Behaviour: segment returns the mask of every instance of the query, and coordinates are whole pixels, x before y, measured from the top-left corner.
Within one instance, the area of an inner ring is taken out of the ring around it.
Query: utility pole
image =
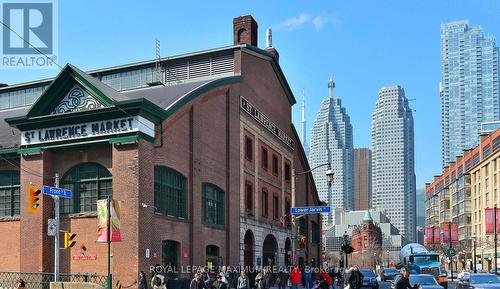
[[[60,197],[59,196],[51,195],[54,200],[54,206],[56,230],[54,242],[54,282],[59,282],[60,270],[60,214],[60,206],[59,201]],[[59,188],[59,174],[57,173],[56,172],[55,177],[54,184],[55,188]]]

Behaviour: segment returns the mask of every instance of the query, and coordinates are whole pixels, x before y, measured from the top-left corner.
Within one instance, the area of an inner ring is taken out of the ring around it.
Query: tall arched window
[[[155,166],[155,172],[154,181],[155,189],[154,195],[155,211],[160,214],[182,218],[186,218],[186,179],[183,175],[176,171],[167,167],[159,166]]]
[[[97,200],[101,199],[105,199],[109,196],[112,196],[112,176],[108,169],[101,165],[96,163],[84,163],[73,167],[62,178],[60,186],[72,191],[72,199],[66,199],[62,198],[61,205],[61,213],[69,213],[92,212],[97,211]]]
[[[20,176],[19,171],[0,171],[0,217],[4,217],[15,216],[20,214]]]
[[[224,221],[224,191],[215,185],[210,183],[203,183],[202,206],[202,211],[203,223],[207,225],[219,227],[224,227],[225,222]]]

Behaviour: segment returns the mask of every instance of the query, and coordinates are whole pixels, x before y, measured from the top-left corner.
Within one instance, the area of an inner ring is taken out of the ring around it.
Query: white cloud
[[[339,26],[341,22],[338,16],[334,13],[325,13],[318,15],[314,16],[304,12],[303,12],[296,16],[292,17],[284,20],[284,21],[277,25],[277,28],[281,30],[290,31],[296,30],[305,26],[311,26],[317,31],[319,31],[328,24],[335,26]]]
[[[299,28],[305,24],[306,24],[311,21],[311,16],[306,13],[302,12],[299,16],[289,18],[283,21],[279,26],[281,28],[285,30],[294,30]]]

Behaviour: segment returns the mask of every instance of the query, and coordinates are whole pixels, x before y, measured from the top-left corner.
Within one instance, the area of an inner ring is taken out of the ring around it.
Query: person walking
[[[306,289],[311,289],[313,276],[313,269],[311,267],[307,266],[304,270],[305,284]]]
[[[144,271],[140,271],[139,275],[138,288],[139,289],[148,289],[148,283],[146,275]]]
[[[205,287],[201,284],[203,283],[201,274],[199,273],[195,273],[194,277],[191,281],[189,289],[201,289]]]
[[[219,275],[218,274],[217,279],[213,284],[213,288],[216,289],[226,289],[228,288],[226,282],[223,281],[223,279],[221,275]]]
[[[298,267],[299,266],[295,266],[290,273],[290,282],[292,286],[290,287],[293,289],[298,289],[298,287],[302,282],[302,273]]]
[[[151,281],[151,287],[154,289],[166,289],[166,287],[165,276],[160,273],[155,273]]]
[[[407,271],[405,271],[400,278],[399,277],[395,284],[395,289],[417,289],[419,286],[419,284],[415,284],[414,286],[411,286],[409,279],[410,273]]]
[[[264,267],[262,271],[262,274],[260,280],[259,279],[258,289],[268,289],[272,286],[271,277],[269,270],[267,267]]]
[[[278,287],[278,289],[286,289],[286,288],[288,284],[289,275],[285,266],[282,269],[281,267],[277,275],[276,284]]]
[[[241,270],[240,275],[238,278],[237,285],[237,289],[250,289],[250,282],[248,277],[247,276],[245,271],[243,270]]]
[[[357,266],[353,266],[345,273],[344,278],[345,282],[345,286],[349,285],[349,289],[360,289],[362,284],[363,277],[364,277]]]

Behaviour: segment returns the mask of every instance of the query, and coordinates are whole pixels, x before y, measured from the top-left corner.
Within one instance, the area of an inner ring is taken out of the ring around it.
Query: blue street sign
[[[71,190],[69,190],[62,188],[58,188],[47,186],[43,186],[43,193],[49,195],[57,196],[65,198],[71,198],[72,194]]]
[[[295,207],[291,208],[291,213],[292,215],[303,214],[310,214],[325,213],[329,213],[331,209],[331,207],[327,206],[315,206],[311,207]]]

